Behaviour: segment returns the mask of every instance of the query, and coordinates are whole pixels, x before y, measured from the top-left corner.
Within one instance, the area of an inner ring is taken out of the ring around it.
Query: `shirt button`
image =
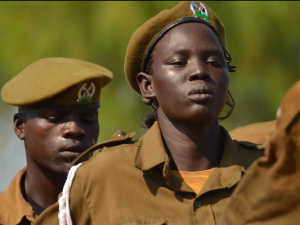
[[[201,201],[199,200],[195,200],[194,204],[195,206],[195,207],[199,208],[203,205]]]

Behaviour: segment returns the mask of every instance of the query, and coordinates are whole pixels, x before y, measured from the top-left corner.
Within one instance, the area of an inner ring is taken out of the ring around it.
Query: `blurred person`
[[[276,127],[276,120],[271,120],[273,121],[267,121],[256,123],[254,123],[243,126],[238,127],[230,131],[229,133],[232,139],[243,141],[247,141],[259,144],[264,144],[267,140],[269,136],[273,133]]]
[[[217,224],[223,210],[236,186],[247,169],[255,160],[263,155],[263,149],[254,143],[233,141],[225,128],[219,125],[219,121],[228,117],[233,110],[234,104],[228,89],[229,81],[229,73],[233,68],[230,64],[230,57],[226,49],[225,28],[214,12],[201,2],[182,1],[172,9],[164,10],[146,22],[135,31],[128,45],[125,60],[125,74],[130,85],[142,98],[144,104],[152,106],[155,110],[146,116],[144,125],[150,129],[137,141],[132,141],[133,134],[125,134],[118,143],[107,142],[94,146],[84,153],[92,152],[97,148],[102,148],[101,152],[95,155],[86,162],[82,163],[79,156],[74,162],[58,203],[50,207],[36,220],[35,224],[196,224]],[[226,116],[221,116],[225,104],[231,108]]]
[[[99,132],[98,111],[100,104],[100,90],[111,81],[113,75],[110,71],[103,67],[92,63],[76,59],[54,57],[41,59],[28,66],[20,73],[5,84],[2,89],[1,94],[3,101],[10,105],[18,106],[18,112],[13,116],[15,134],[24,141],[27,166],[18,172],[4,192],[0,194],[0,225],[30,224],[48,207],[56,202],[59,194],[62,190],[72,161],[85,150],[94,145],[97,141]]]
[[[299,224],[300,203],[300,141],[300,80],[292,86],[283,99],[281,103],[277,114],[276,127],[266,144],[267,146],[265,150],[266,156],[259,159],[251,166],[233,193],[225,210],[220,221],[220,225],[284,225],[295,225]]]

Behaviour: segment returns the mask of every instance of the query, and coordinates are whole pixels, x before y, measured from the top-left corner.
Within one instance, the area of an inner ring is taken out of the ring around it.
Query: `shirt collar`
[[[161,133],[159,127],[157,120],[148,131],[140,138],[138,148],[135,159],[135,163],[136,167],[144,171],[148,170],[159,164],[163,163],[164,162],[169,162],[169,157],[165,150],[165,149]]]
[[[219,165],[212,173],[203,187],[200,193],[208,192],[209,191],[224,188],[229,188],[233,186],[239,182],[245,169],[241,158],[235,143],[234,143],[226,129],[220,126],[220,130],[222,139],[224,146],[223,154],[221,161]],[[167,180],[168,184],[176,191],[183,191],[182,187],[186,187],[184,185],[179,188],[171,184],[176,183],[171,181],[175,178],[170,177],[169,168],[170,159],[165,149],[161,133],[159,127],[157,120],[152,126],[140,139],[135,159],[135,163],[136,167],[144,171],[149,170],[154,167],[160,164],[165,163],[160,167],[164,168],[162,170],[163,175]],[[187,191],[193,191],[187,186],[185,189]]]
[[[224,127],[220,126],[220,130],[224,147],[222,158],[220,164],[211,174],[201,190],[200,194],[213,190],[225,188],[230,188],[237,184],[240,180],[245,170],[239,151],[235,143],[231,138],[227,131]]]
[[[34,220],[34,213],[31,206],[30,205],[24,198],[22,193],[21,184],[22,180],[25,175],[27,168],[26,167],[17,173],[17,174],[13,179],[9,185],[5,192],[1,193],[0,198],[0,224],[13,225],[19,224],[24,216],[31,222],[35,221]]]

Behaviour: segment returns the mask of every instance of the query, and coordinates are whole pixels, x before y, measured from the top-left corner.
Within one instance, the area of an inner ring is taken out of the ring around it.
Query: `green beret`
[[[146,63],[148,62],[147,58],[156,44],[164,34],[177,25],[189,22],[199,22],[208,25],[216,34],[219,38],[225,50],[226,49],[225,28],[214,12],[207,6],[203,3],[198,1],[182,1],[172,8],[168,10],[164,10],[146,22],[134,32],[128,45],[125,58],[125,64],[124,66],[126,79],[130,85],[136,92],[140,94],[139,86],[136,81],[136,75],[140,72],[145,72]]]
[[[101,88],[103,87],[111,81],[113,76],[112,72],[101,66],[88,62],[76,59],[63,58],[58,57],[41,59],[31,64],[20,73],[5,84],[1,91],[1,96],[4,102],[10,105],[19,106],[29,106],[47,103],[54,103],[57,105],[71,105],[75,107],[86,107],[95,106],[100,107],[100,96]]]

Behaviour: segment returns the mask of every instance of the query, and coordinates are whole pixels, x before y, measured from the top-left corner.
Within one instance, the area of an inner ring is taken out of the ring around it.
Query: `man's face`
[[[81,153],[93,145],[97,142],[99,132],[98,113],[97,109],[84,110],[46,107],[40,107],[38,108],[30,108],[26,114],[26,119],[24,123],[24,137],[27,160],[27,165],[37,166],[40,169],[59,174],[66,174],[73,160]]]

